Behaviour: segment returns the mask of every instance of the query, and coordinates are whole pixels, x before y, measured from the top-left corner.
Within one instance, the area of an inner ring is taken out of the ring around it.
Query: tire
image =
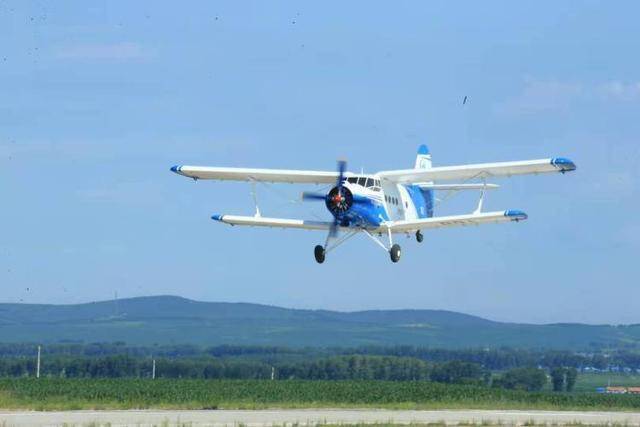
[[[322,264],[325,260],[325,251],[323,246],[319,245],[316,245],[314,249],[314,253],[315,259],[317,263]]]
[[[416,234],[416,239],[418,243],[421,243],[424,239],[424,237],[421,231],[417,231]]]
[[[394,244],[390,250],[390,256],[392,263],[396,263],[400,260],[401,256],[401,249],[400,245],[396,244]]]

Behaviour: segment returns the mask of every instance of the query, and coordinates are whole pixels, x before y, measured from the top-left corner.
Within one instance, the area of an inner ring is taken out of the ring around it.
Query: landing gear
[[[416,233],[416,239],[418,243],[421,243],[424,239],[424,237],[422,233],[418,230]]]
[[[392,262],[396,263],[400,260],[401,254],[401,249],[400,245],[396,244],[394,244],[389,251],[391,260]]]
[[[342,236],[338,237],[332,236],[330,232],[324,245],[316,245],[314,249],[314,254],[316,262],[320,264],[324,263],[327,254],[350,238],[360,233],[363,233],[369,237],[386,252],[388,253],[392,262],[395,263],[399,262],[401,257],[401,246],[393,243],[393,241],[391,229],[387,229],[387,233],[389,241],[388,245],[386,245],[375,236],[371,232],[365,228],[359,228],[351,230]],[[415,234],[418,241],[422,241],[422,235],[419,231]],[[381,238],[383,233],[379,233]]]
[[[354,236],[360,233],[362,231],[359,229],[354,229],[346,233],[339,237],[333,236],[330,232],[328,235],[324,246],[320,245],[315,246],[314,251],[315,260],[320,264],[324,262],[327,254]]]
[[[320,245],[316,245],[314,249],[314,253],[315,259],[317,263],[322,264],[325,260],[325,255],[326,255],[324,247]]]

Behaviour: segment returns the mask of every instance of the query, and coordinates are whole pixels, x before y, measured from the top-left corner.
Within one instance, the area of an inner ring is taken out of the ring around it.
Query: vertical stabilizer
[[[431,154],[427,146],[423,144],[419,146],[415,164],[414,169],[430,169],[432,166],[432,159]],[[434,194],[433,190],[421,189],[424,199],[426,210],[426,217],[433,217],[434,211]]]
[[[432,165],[432,160],[431,155],[427,146],[423,144],[419,146],[415,164],[414,169],[430,169]]]

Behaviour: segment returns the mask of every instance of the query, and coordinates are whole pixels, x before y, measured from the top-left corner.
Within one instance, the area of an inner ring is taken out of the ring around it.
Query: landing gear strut
[[[315,246],[314,251],[315,260],[320,264],[324,262],[327,254],[339,246],[343,243],[359,233],[362,230],[358,229],[355,229],[350,231],[339,237],[334,237],[329,233],[325,242],[325,246],[319,245]]]
[[[416,238],[417,242],[421,243],[423,241],[424,237],[420,230],[416,231]]]

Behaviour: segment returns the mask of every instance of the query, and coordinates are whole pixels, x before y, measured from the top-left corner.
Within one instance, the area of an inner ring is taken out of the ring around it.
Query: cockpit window
[[[356,177],[351,177],[346,179],[350,183],[357,184],[358,180],[358,178]]]
[[[367,178],[365,177],[361,177],[359,178],[358,179],[358,184],[364,187],[365,185],[366,187],[366,182]]]
[[[374,180],[371,178],[367,178],[366,185],[366,187],[370,187],[374,186]]]

